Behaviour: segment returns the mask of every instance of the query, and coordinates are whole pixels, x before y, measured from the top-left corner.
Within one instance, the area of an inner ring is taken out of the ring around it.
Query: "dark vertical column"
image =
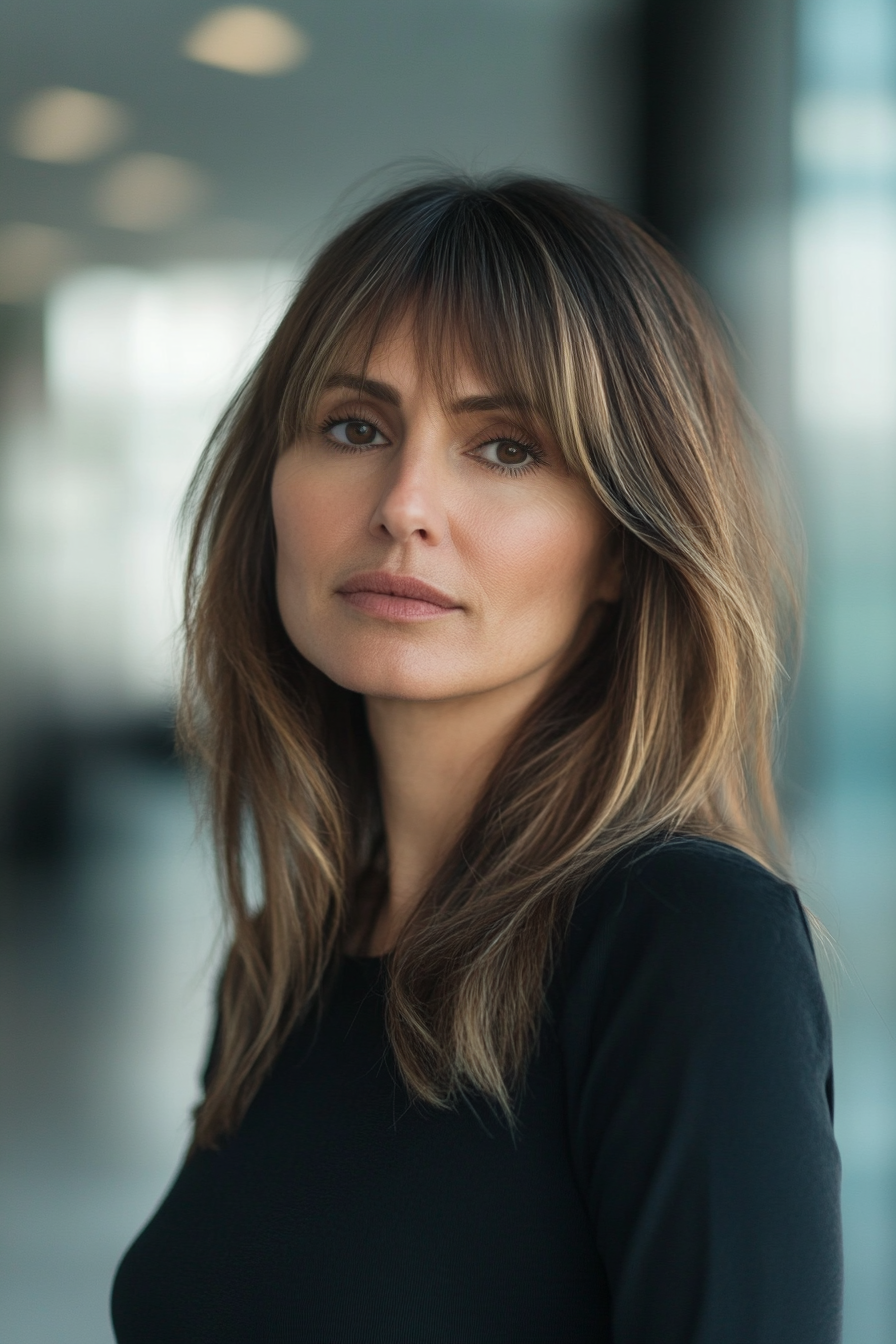
[[[741,371],[747,390],[761,414],[780,438],[789,439],[789,292],[789,221],[792,190],[790,136],[792,96],[793,0],[644,0],[641,16],[640,60],[641,106],[638,155],[639,211],[668,239],[706,287],[732,326],[741,350]]]
[[[799,496],[806,497],[792,427],[792,312],[791,245],[793,197],[791,131],[794,90],[795,0],[643,0],[640,35],[639,212],[661,232],[708,291],[730,329],[735,360],[745,392],[789,460]],[[789,718],[787,758],[783,765],[785,806],[792,812],[814,772],[816,712],[812,666],[805,666]]]

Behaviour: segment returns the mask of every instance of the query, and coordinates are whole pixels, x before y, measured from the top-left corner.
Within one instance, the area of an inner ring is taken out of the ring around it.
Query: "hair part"
[[[277,456],[307,427],[328,376],[346,360],[363,371],[372,348],[402,319],[411,318],[421,361],[440,388],[448,388],[457,359],[466,360],[491,388],[521,396],[551,428],[571,469],[587,481],[621,535],[625,589],[615,614],[560,682],[543,695],[495,768],[458,842],[425,892],[389,958],[387,1022],[399,1068],[412,1097],[444,1106],[469,1087],[490,1097],[509,1115],[536,1036],[546,986],[577,894],[586,878],[624,848],[644,838],[683,833],[721,838],[780,870],[785,853],[772,773],[784,662],[795,653],[798,601],[780,478],[773,455],[746,409],[705,299],[662,245],[623,214],[586,193],[541,179],[425,181],[373,206],[321,252],[254,372],[226,414],[201,461],[187,501],[193,527],[187,567],[181,742],[202,761],[233,938],[220,987],[218,1034],[205,1099],[197,1109],[194,1143],[207,1147],[234,1130],[296,1021],[320,1001],[327,973],[340,959],[362,895],[384,883],[384,837],[374,758],[360,696],[336,686],[297,652],[284,632],[276,604],[270,482]],[[256,909],[247,894],[247,827],[256,848],[262,898]]]

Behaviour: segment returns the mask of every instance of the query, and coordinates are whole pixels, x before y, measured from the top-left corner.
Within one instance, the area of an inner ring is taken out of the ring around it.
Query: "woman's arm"
[[[612,1296],[615,1344],[833,1344],[840,1339],[842,1276],[839,1207],[839,1159],[833,1135],[830,1023],[805,918],[793,890],[735,850],[711,842],[682,840],[663,845],[586,891],[575,913],[560,1030],[569,1067],[571,1138]]]

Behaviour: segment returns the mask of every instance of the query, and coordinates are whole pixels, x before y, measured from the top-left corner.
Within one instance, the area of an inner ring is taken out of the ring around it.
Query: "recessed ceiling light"
[[[189,162],[162,154],[145,153],[131,155],[112,165],[99,181],[94,198],[95,215],[101,223],[119,228],[137,231],[154,231],[168,228],[194,215],[209,195],[211,185],[204,173]]]
[[[194,61],[249,75],[274,75],[295,68],[307,57],[310,47],[308,37],[285,16],[270,9],[254,6],[230,6],[210,12],[189,32],[182,46],[182,53]]]
[[[43,90],[26,101],[15,117],[10,131],[10,145],[22,157],[46,162],[65,163],[83,162],[99,156],[121,142],[128,132],[130,119],[125,108],[113,99],[75,88],[56,87]]]
[[[79,261],[79,250],[73,239],[62,230],[30,223],[13,223],[0,228],[0,302],[23,302],[40,297],[52,282]]]

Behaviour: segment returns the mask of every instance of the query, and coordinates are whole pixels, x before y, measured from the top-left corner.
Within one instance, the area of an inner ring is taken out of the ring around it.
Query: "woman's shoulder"
[[[576,901],[570,927],[571,952],[580,950],[592,939],[635,924],[645,931],[653,925],[689,939],[704,931],[707,937],[724,937],[727,932],[755,925],[764,928],[795,925],[806,932],[806,919],[794,887],[747,854],[729,844],[706,838],[684,836],[640,843],[616,855],[584,884]]]
[[[584,885],[576,902],[559,969],[558,990],[580,1002],[588,998],[610,1010],[614,1002],[634,994],[668,1000],[670,996],[722,1001],[737,995],[751,997],[756,985],[802,981],[816,991],[817,969],[808,922],[794,887],[736,847],[710,839],[683,837],[640,844],[617,855]]]

